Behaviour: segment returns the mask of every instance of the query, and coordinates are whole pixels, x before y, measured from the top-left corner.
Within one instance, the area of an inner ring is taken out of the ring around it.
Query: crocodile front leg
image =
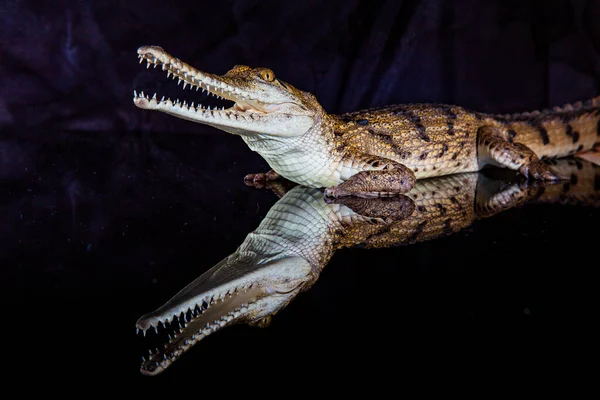
[[[563,179],[553,171],[549,166],[539,159],[535,153],[529,148],[523,144],[519,143],[511,143],[502,137],[498,129],[491,126],[484,126],[478,130],[478,158],[480,166],[490,164],[515,170],[517,170],[526,177],[548,181],[559,181]]]
[[[363,170],[353,175],[344,182],[336,186],[327,188],[324,193],[326,197],[341,197],[346,196],[369,197],[386,197],[393,196],[407,192],[413,187],[416,179],[413,171],[409,168],[397,162],[384,158],[374,158],[370,157],[366,168],[372,168],[372,170]]]

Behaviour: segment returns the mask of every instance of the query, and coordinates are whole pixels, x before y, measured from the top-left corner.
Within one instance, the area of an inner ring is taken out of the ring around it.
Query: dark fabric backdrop
[[[156,89],[155,78],[165,81],[159,72],[148,73],[137,64],[136,48],[144,44],[160,45],[177,57],[209,72],[224,73],[235,64],[270,67],[282,79],[315,94],[329,112],[342,112],[400,102],[447,102],[490,112],[513,112],[559,104],[593,96],[598,92],[600,69],[600,2],[592,0],[492,0],[366,1],[348,0],[292,2],[266,1],[78,1],[49,1],[1,1],[0,125],[17,127],[56,126],[76,130],[163,130],[195,131],[195,124],[135,109],[131,101],[133,88]]]

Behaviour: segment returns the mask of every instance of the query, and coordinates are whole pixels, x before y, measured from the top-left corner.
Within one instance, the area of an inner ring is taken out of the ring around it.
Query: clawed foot
[[[245,176],[244,181],[247,186],[253,187],[259,189],[265,189],[272,190],[274,194],[281,198],[292,188],[296,186],[297,184],[286,179],[281,178],[277,173],[271,170],[267,173],[251,174]]]
[[[244,177],[244,182],[247,186],[251,186],[256,188],[261,189],[266,187],[268,182],[276,180],[281,176],[273,170],[268,171],[270,172],[264,173],[249,174]]]
[[[558,182],[563,181],[568,179],[560,176],[553,171],[548,165],[541,161],[535,161],[531,163],[523,166],[522,166],[519,171],[521,174],[530,179],[532,178],[535,179],[552,182]]]

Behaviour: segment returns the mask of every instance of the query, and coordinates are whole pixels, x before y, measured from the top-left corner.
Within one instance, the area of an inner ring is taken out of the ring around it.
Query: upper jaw
[[[232,84],[231,79],[200,71],[174,57],[158,46],[143,46],[138,49],[138,57],[141,63],[145,60],[147,63],[147,69],[152,63],[155,67],[160,65],[163,71],[167,71],[167,77],[173,75],[173,79],[178,79],[178,84],[183,83],[184,90],[189,85],[191,89],[195,88],[197,90],[201,89],[229,100],[242,103],[247,102],[258,106],[262,103],[256,95],[238,86]]]

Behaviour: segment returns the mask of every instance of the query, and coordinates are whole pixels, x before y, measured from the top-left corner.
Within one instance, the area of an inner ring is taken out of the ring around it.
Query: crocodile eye
[[[272,71],[269,69],[264,69],[259,72],[260,77],[264,80],[268,82],[272,82],[275,78],[273,71]]]

